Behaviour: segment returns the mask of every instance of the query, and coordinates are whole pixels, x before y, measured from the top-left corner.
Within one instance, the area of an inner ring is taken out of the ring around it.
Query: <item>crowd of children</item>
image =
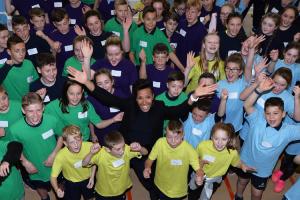
[[[133,185],[129,173],[132,168],[141,183],[148,192],[151,200],[211,199],[229,170],[238,176],[234,199],[241,200],[246,187],[251,180],[251,199],[256,200],[264,199],[263,193],[270,178],[274,183],[274,192],[282,192],[285,188],[285,182],[295,171],[300,162],[300,35],[300,0],[142,0],[137,2],[129,0],[57,0],[53,1],[35,0],[5,0],[0,5],[1,21],[0,32],[0,199],[15,200],[24,199],[25,193],[24,184],[36,191],[41,200],[50,200],[49,192],[52,190],[58,199],[77,200],[81,199],[114,200],[126,200],[126,193]],[[299,178],[281,198],[285,200],[300,200]],[[246,34],[243,21],[252,3],[254,7],[252,32]],[[279,160],[280,169],[274,169]]]

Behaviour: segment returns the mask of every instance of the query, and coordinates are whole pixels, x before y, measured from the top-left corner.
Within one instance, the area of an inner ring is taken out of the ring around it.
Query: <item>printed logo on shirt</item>
[[[31,48],[33,49],[28,49],[27,52],[29,56],[37,54],[38,52],[37,48]]]
[[[210,155],[204,155],[203,158],[203,160],[205,160],[209,162],[214,162],[215,161],[215,157]]]
[[[35,5],[30,6],[33,8],[40,8],[40,5],[39,4],[35,4]]]
[[[182,165],[182,160],[177,159],[179,160],[173,159],[171,161],[171,165],[175,166],[179,166]]]
[[[42,138],[45,140],[54,135],[54,133],[53,129],[48,130],[50,131],[45,132],[42,134]]]
[[[5,128],[8,127],[8,121],[0,121],[0,126],[1,128]]]
[[[115,31],[112,31],[113,35],[114,33],[115,35],[120,37],[120,33]]]
[[[70,19],[70,24],[75,25],[76,23],[76,19]]]
[[[74,163],[73,167],[74,165],[74,168],[78,169],[76,168],[82,168],[82,160],[79,160],[81,161],[76,161],[78,162]]]
[[[33,80],[33,76],[29,76],[28,78],[27,76],[27,83],[31,83]]]
[[[230,92],[228,95],[228,99],[238,99],[238,92]]]
[[[139,44],[139,46],[146,48],[147,46],[147,42],[145,41],[140,41]]]
[[[43,102],[48,103],[46,102],[50,102],[50,97],[47,95],[46,95],[43,101]]]
[[[65,52],[72,51],[73,51],[73,45],[66,45],[68,46],[64,46]]]
[[[4,58],[0,60],[0,64],[4,64],[7,60],[7,58]]]
[[[54,7],[57,8],[62,7],[62,2],[54,2]]]
[[[121,111],[119,109],[112,107],[108,108],[110,109],[110,113],[115,113]]]
[[[156,88],[160,88],[161,84],[160,82],[153,81],[153,87]]]
[[[113,162],[112,163],[113,167],[115,167],[116,168],[121,166],[125,164],[125,161],[123,159],[119,159]]]
[[[202,131],[200,129],[194,128],[192,130],[192,134],[194,135],[201,136],[202,135]]]
[[[257,104],[263,109],[264,109],[265,101],[264,99],[260,97],[257,101]]]
[[[119,70],[111,70],[111,75],[115,77],[121,77],[122,72]]]
[[[87,118],[88,114],[86,110],[85,112],[78,112],[78,119],[80,119]]]
[[[186,35],[186,31],[182,29],[181,28],[179,32],[184,38]]]

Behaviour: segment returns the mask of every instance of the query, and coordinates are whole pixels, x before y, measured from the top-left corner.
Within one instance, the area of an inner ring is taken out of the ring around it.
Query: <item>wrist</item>
[[[191,94],[190,96],[190,100],[193,102],[194,102],[198,101],[199,97],[196,97],[196,99],[193,95],[195,94]]]
[[[262,92],[257,88],[255,88],[254,91],[257,95],[260,95]]]

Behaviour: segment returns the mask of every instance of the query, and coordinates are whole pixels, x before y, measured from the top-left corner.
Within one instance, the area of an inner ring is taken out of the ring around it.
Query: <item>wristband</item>
[[[262,93],[258,91],[256,87],[254,91],[257,95],[260,95]]]
[[[194,102],[198,101],[199,97],[195,98],[194,99],[193,95],[190,95],[190,99],[193,103]]]

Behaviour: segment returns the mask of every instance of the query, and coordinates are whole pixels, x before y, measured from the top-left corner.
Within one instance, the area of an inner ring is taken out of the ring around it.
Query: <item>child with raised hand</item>
[[[130,146],[126,144],[122,135],[119,132],[115,131],[106,135],[104,140],[105,144],[101,149],[97,143],[92,146],[89,153],[85,157],[82,163],[83,166],[87,166],[91,164],[98,166],[98,170],[96,176],[97,181],[95,186],[96,196],[96,200],[107,200],[111,199],[120,200],[126,200],[125,192],[133,185],[131,179],[129,175],[130,171],[130,160],[133,158],[140,158],[144,155],[148,154],[148,151],[138,143],[136,142],[131,143]]]
[[[202,0],[201,2],[202,6],[199,18],[201,23],[203,23],[207,29],[209,25],[213,14],[217,16],[218,15],[220,14],[220,7],[217,5],[215,5],[215,0]]]
[[[21,103],[20,101],[12,100],[9,99],[7,92],[4,87],[0,84],[0,140],[9,141],[12,139],[10,134],[9,129],[13,124],[15,122],[21,118],[23,117],[21,107]]]
[[[31,34],[44,35],[46,36],[50,34],[54,29],[53,25],[46,23],[46,13],[41,8],[37,7],[30,9],[29,12],[31,26],[30,31]],[[39,34],[38,32],[39,30]]]
[[[142,79],[147,79],[152,82],[155,97],[157,95],[158,95],[167,90],[167,79],[169,74],[174,71],[174,69],[167,65],[167,64],[169,57],[168,48],[165,44],[161,43],[158,43],[154,46],[153,51],[153,64],[150,64],[146,65],[146,55],[144,50],[142,49],[140,53],[141,66],[140,67],[140,76],[138,76]]]
[[[186,82],[187,86],[186,91],[187,94],[194,90],[198,84],[198,80],[200,75],[205,72],[209,72],[213,73],[217,81],[225,79],[224,63],[219,56],[219,52],[220,40],[219,36],[215,33],[208,33],[204,38],[201,47],[201,51],[198,56],[194,59],[195,52],[190,52],[187,56],[187,65],[184,74],[185,74]]]
[[[183,124],[178,120],[171,120],[168,125],[166,131],[166,137],[161,138],[157,140],[151,151],[148,158],[145,163],[145,168],[143,173],[145,178],[149,178],[152,173],[152,166],[154,161],[156,160],[156,165],[154,181],[157,191],[157,197],[160,199],[184,199],[187,194],[187,177],[190,164],[196,172],[196,181],[198,185],[202,185],[203,171],[200,169],[199,160],[196,152],[190,144],[183,140],[184,135],[183,130]]]
[[[70,18],[70,24],[73,25],[83,26],[84,22],[83,21],[83,17],[82,17],[88,10],[92,10],[91,9],[87,4],[81,2],[81,0],[69,0],[69,3],[64,7]]]
[[[261,94],[272,89],[274,85],[273,79],[267,78],[258,85],[258,86],[245,101],[244,106],[246,112],[248,116],[246,118],[250,126],[249,133],[241,150],[241,158],[242,162],[251,167],[255,168],[256,172],[254,173],[245,173],[241,172],[238,179],[237,188],[236,199],[242,199],[244,191],[251,178],[252,189],[251,187],[251,195],[252,199],[262,199],[263,192],[266,187],[268,178],[270,177],[280,155],[287,145],[292,141],[300,139],[300,131],[299,126],[288,124],[282,121],[286,115],[284,108],[285,104],[281,98],[277,97],[271,97],[266,100],[264,104],[264,113],[259,109],[257,109],[253,106]]]
[[[206,200],[211,199],[212,195],[220,185],[222,181],[222,177],[226,174],[230,166],[241,168],[245,172],[249,170],[254,170],[254,169],[244,165],[240,160],[236,145],[235,136],[235,132],[234,127],[230,123],[228,124],[219,122],[215,124],[212,128],[211,133],[210,140],[203,141],[198,145],[196,150],[200,159],[201,167],[205,175],[204,184],[198,188],[196,187],[195,182],[194,176],[193,174],[189,184],[190,188],[188,199],[191,200],[201,199]]]
[[[74,81],[68,80],[64,86],[62,98],[54,100],[46,106],[46,112],[58,118],[64,126],[72,124],[79,126],[84,140],[85,141],[89,140],[90,138],[94,141],[98,140],[97,139],[96,135],[90,135],[89,123],[93,124],[98,128],[104,128],[114,123],[122,120],[123,114],[124,113],[120,113],[109,119],[103,120],[97,115],[93,106],[84,96],[84,91],[83,86],[79,83]]]
[[[51,174],[51,184],[55,192],[59,198],[63,198],[69,200],[80,200],[82,195],[85,200],[92,199],[93,195],[93,190],[96,167],[90,168],[84,168],[82,164],[84,157],[88,154],[93,143],[83,141],[79,126],[70,125],[65,127],[64,127],[62,136],[65,147],[60,150],[57,154],[53,163]],[[65,180],[64,185],[64,190],[58,187],[57,178],[61,172]]]
[[[10,59],[5,62],[4,64],[0,65],[0,83],[5,87],[10,99],[15,100],[21,100],[22,96],[29,92],[29,87],[30,83],[37,79],[38,75],[31,61],[26,59],[25,60],[26,53],[26,49],[24,41],[15,34],[8,39],[7,44],[7,49],[9,56],[10,54]]]

